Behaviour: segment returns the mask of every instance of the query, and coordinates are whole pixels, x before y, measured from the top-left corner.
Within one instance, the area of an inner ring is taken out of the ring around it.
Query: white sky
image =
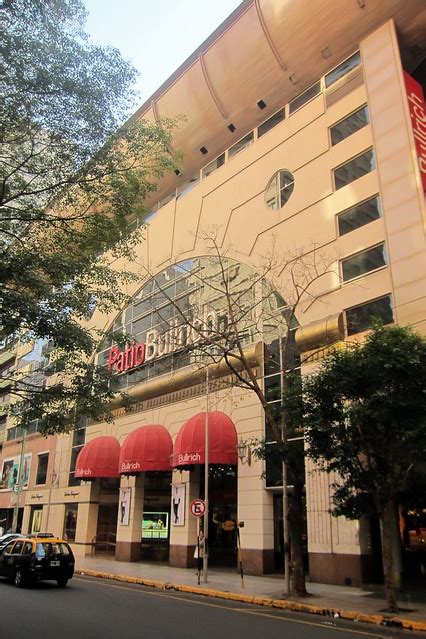
[[[138,105],[144,102],[241,2],[241,0],[83,0],[89,13],[86,30],[94,44],[111,45],[119,49],[124,58],[131,61],[140,73],[136,87],[140,94]]]

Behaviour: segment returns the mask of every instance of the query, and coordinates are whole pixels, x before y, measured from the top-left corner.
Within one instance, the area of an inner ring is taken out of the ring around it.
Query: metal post
[[[282,463],[283,501],[283,533],[284,555],[284,593],[289,595],[290,589],[290,576],[289,572],[290,564],[290,542],[288,522],[288,506],[287,483],[287,468],[285,462]]]
[[[282,507],[283,511],[282,515],[283,519],[283,536],[284,572],[284,594],[289,594],[290,590],[290,539],[288,521],[288,505],[287,482],[287,467],[284,460],[282,463]],[[281,337],[280,339],[280,374],[281,396],[281,409],[284,410],[284,399],[283,394],[285,379],[284,381],[285,371],[285,359],[283,356],[283,342]],[[286,434],[284,420],[283,416],[281,416],[281,434],[282,442],[286,443]]]
[[[23,486],[22,487],[23,471],[24,461],[25,447],[26,429],[21,429],[23,430],[21,443],[20,458],[18,476],[17,484],[16,501],[14,506],[12,526],[12,532],[17,533],[19,511],[20,497]]]
[[[204,484],[205,488],[204,495],[205,506],[204,519],[204,539],[203,541],[204,545],[203,568],[203,583],[207,583],[208,571],[208,528],[209,506],[208,498],[209,478],[209,375],[208,364],[206,367],[206,402],[205,425],[205,471]]]

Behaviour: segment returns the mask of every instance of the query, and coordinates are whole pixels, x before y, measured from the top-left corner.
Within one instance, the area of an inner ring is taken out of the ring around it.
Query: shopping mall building
[[[192,565],[199,519],[190,514],[190,503],[204,496],[205,429],[207,412],[209,479],[209,551],[212,564],[235,565],[236,525],[238,521],[245,573],[264,574],[282,567],[282,477],[275,467],[250,455],[250,447],[239,446],[265,434],[264,412],[256,394],[239,383],[220,356],[203,361],[199,353],[201,328],[209,335],[226,333],[231,321],[226,291],[238,301],[240,335],[251,370],[270,402],[280,402],[282,378],[288,366],[281,355],[288,331],[288,311],[303,280],[310,290],[298,302],[292,327],[302,375],[311,372],[329,348],[362,338],[375,316],[426,332],[426,249],[425,244],[426,114],[421,85],[425,79],[426,3],[416,0],[245,0],[133,116],[152,120],[183,115],[173,143],[183,151],[183,168],[161,179],[134,262],[116,266],[133,270],[139,278],[128,288],[133,300],[118,315],[106,317],[95,311],[90,323],[106,335],[95,357],[112,370],[119,386],[133,399],[124,405],[117,395],[111,423],[82,422],[70,435],[42,438],[35,423],[25,440],[23,491],[14,492],[22,440],[7,412],[8,386],[1,387],[0,510],[0,527],[8,530],[19,494],[19,524],[24,532],[47,530],[68,537],[77,555],[107,553],[118,561],[166,561],[180,567]],[[306,468],[306,549],[310,580],[355,585],[375,580],[380,536],[374,520],[350,521],[329,516],[332,478]],[[10,345],[3,351],[0,368],[17,365]],[[127,345],[114,343],[113,330],[132,336]],[[418,523],[426,504],[419,503],[412,512]],[[17,357],[22,361],[27,352],[18,346]]]

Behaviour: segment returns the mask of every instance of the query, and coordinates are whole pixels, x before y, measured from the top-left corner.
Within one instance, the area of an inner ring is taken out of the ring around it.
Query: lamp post
[[[287,466],[284,460],[282,462],[282,498],[283,538],[284,570],[284,593],[289,595],[290,589],[290,576],[289,572],[290,566],[290,540],[288,520],[288,505],[287,482]],[[281,436],[283,444],[286,444],[287,436],[283,413],[284,409],[284,390],[286,367],[286,359],[283,355],[283,342],[282,337],[279,338],[280,350],[280,374],[281,396]]]
[[[25,427],[22,431],[22,435],[19,466],[16,488],[16,501],[14,507],[12,525],[12,532],[17,533],[18,524],[19,508],[21,492],[23,487],[22,485],[23,473],[24,460],[25,448],[26,430]]]
[[[203,565],[203,583],[207,583],[208,569],[208,528],[209,506],[208,496],[209,480],[209,370],[207,364],[206,369],[206,402],[205,425],[205,456],[204,497],[205,504],[204,521],[204,537],[203,542],[204,546]]]

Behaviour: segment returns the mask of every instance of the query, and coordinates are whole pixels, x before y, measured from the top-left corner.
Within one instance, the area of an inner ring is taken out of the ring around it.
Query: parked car
[[[0,553],[4,547],[11,541],[17,538],[22,538],[25,536],[24,535],[17,533],[6,533],[0,537]]]
[[[24,587],[41,580],[53,580],[57,582],[58,587],[65,587],[69,579],[73,577],[75,560],[71,549],[67,542],[61,539],[52,537],[23,537],[10,541],[0,553],[0,575],[14,582],[17,587]]]

